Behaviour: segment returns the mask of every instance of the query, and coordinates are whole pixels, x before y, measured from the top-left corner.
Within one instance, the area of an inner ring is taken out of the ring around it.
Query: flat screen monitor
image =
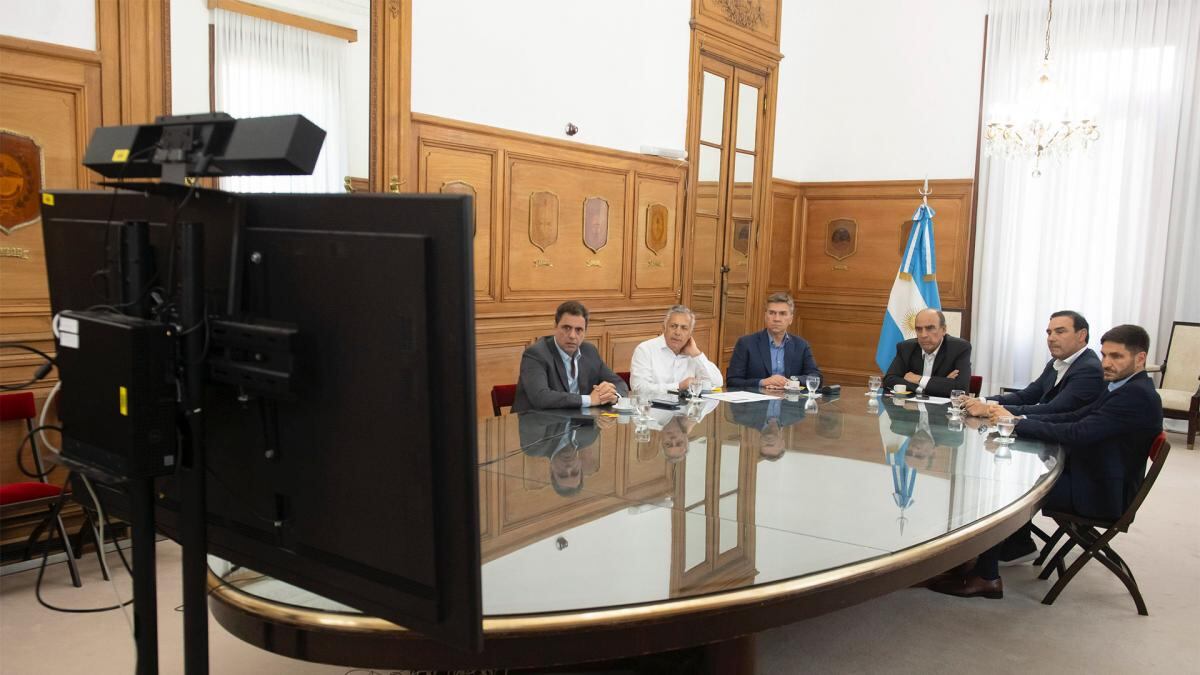
[[[236,194],[196,189],[185,201],[181,187],[147,192],[58,192],[42,213],[52,312],[106,307],[120,312],[113,261],[121,222],[149,222],[150,304],[173,303],[178,293],[174,259],[179,221],[203,223],[206,314],[214,325],[222,319],[280,322],[295,326],[290,396],[264,396],[209,378],[204,391],[208,552],[463,648],[478,648],[481,640],[480,568],[476,455],[471,200],[451,195]],[[157,522],[174,537],[181,507],[174,476],[160,479]],[[204,354],[207,361],[219,359],[215,346]]]

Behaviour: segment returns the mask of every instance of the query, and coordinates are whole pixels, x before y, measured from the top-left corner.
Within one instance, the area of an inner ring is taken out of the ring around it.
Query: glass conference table
[[[653,409],[649,417],[594,409],[595,426],[573,427],[569,411],[528,413],[483,419],[479,426],[479,485],[485,650],[469,655],[293,586],[211,559],[211,607],[219,623],[246,641],[290,657],[346,665],[419,669],[506,668],[617,659],[642,654],[698,649],[701,661],[729,663],[729,672],[753,667],[753,633],[844,607],[914,584],[980,553],[1026,523],[1061,471],[1061,449],[1029,438],[1002,445],[979,421],[949,419],[945,405],[866,396],[863,388],[846,387],[840,397],[811,399],[798,394],[755,403],[697,402],[674,411]]]

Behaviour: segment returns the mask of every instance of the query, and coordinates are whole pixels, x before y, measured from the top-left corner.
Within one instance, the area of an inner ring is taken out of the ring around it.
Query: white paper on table
[[[936,397],[930,396],[931,397],[915,398],[917,399],[910,398],[906,400],[917,403],[932,404],[947,404],[951,402],[949,398]]]
[[[702,398],[709,399],[713,399],[730,403],[741,403],[776,400],[783,400],[778,397],[752,392],[739,391],[737,392],[727,392],[704,394]]]

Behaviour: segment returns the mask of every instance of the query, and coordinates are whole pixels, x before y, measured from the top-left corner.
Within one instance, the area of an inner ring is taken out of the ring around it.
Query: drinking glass
[[[637,401],[636,405],[640,420],[648,420],[650,415],[650,411],[652,407],[652,401],[654,396],[652,392],[647,390],[643,390],[637,394]]]
[[[864,395],[875,397],[877,396],[882,383],[882,376],[874,375],[869,377],[868,382],[868,387],[869,391]]]
[[[806,387],[808,391],[808,396],[815,397],[818,395],[817,390],[820,385],[820,376],[810,375],[806,377]]]
[[[950,405],[948,412],[951,416],[955,418],[959,417],[962,413],[966,395],[966,391],[957,389],[950,392]]]
[[[1005,444],[1011,443],[1015,440],[1012,436],[1016,423],[1016,418],[1012,416],[1003,416],[998,419],[997,426],[1000,436],[997,442]]]
[[[689,383],[688,392],[692,399],[697,399],[703,391],[703,383],[699,378],[693,377]]]
[[[952,417],[947,424],[948,430],[952,432],[962,432],[964,429],[964,423],[962,419],[958,417]]]

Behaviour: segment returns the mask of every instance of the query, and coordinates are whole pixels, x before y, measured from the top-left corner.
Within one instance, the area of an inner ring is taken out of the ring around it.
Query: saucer
[[[613,409],[620,412],[632,412],[636,409],[633,405],[629,405],[623,406],[617,404],[613,404]]]

